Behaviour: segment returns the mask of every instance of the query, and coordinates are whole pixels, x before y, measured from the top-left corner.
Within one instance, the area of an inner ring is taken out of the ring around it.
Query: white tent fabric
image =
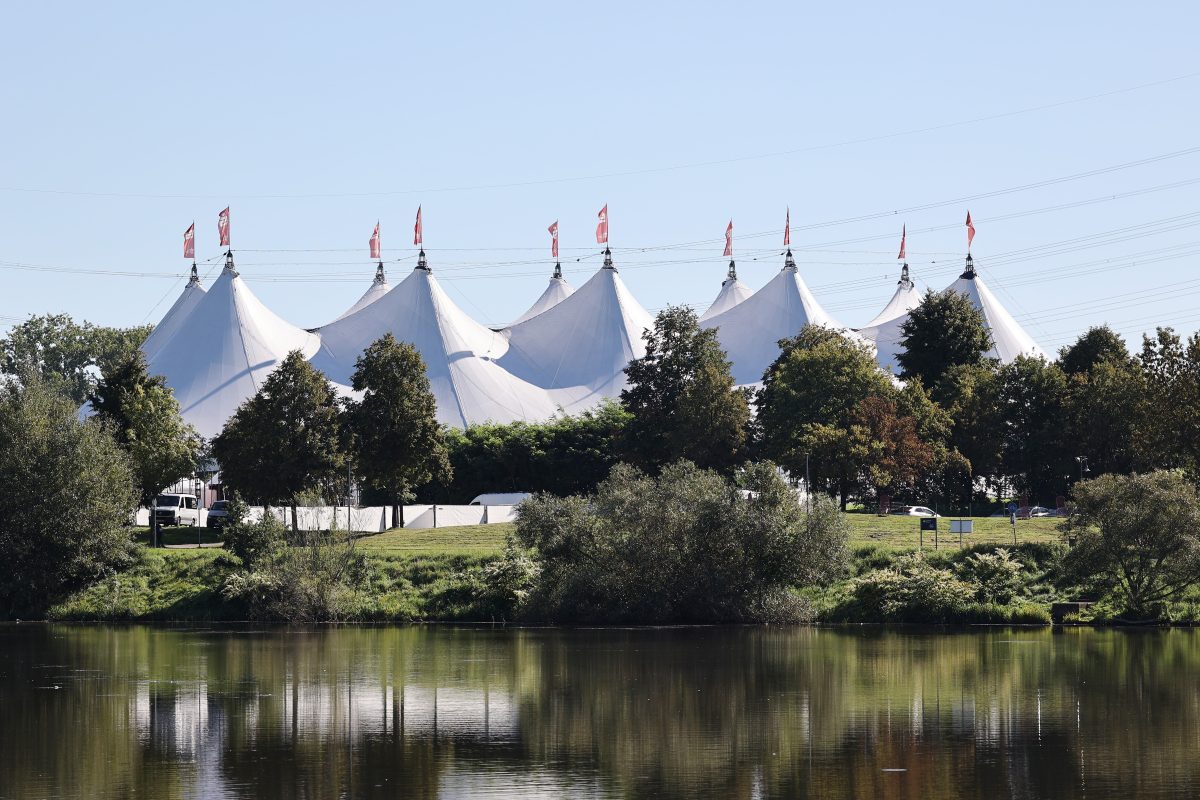
[[[355,362],[367,346],[390,331],[398,341],[411,343],[421,353],[437,404],[439,422],[460,428],[489,421],[503,423],[519,420],[546,420],[557,411],[546,392],[506,372],[492,360],[507,349],[507,339],[474,321],[453,303],[428,270],[423,253],[417,268],[387,294],[355,313],[318,330],[323,348],[311,362],[334,381],[349,384]]]
[[[215,436],[242,402],[254,395],[273,368],[292,350],[299,350],[308,358],[318,351],[321,342],[318,337],[281,319],[259,301],[241,279],[229,259],[221,275],[180,322],[175,333],[147,358],[150,374],[163,375],[178,400],[183,418],[205,437]]]
[[[141,348],[147,359],[152,358],[174,335],[205,294],[205,290],[200,282],[194,265],[191,276],[183,291],[143,343]]]
[[[533,305],[511,325],[517,325],[538,315],[553,307],[574,293],[574,288],[569,285],[557,269],[555,275],[551,277],[547,287]]]
[[[733,262],[731,260],[728,276],[722,283],[720,291],[712,303],[699,319],[702,323],[727,311],[751,296],[753,292],[750,288],[738,280]]]
[[[967,270],[947,288],[966,295],[975,307],[982,311],[985,322],[993,337],[994,347],[987,353],[987,357],[999,359],[1002,364],[1012,363],[1019,355],[1046,357],[1044,352],[1007,311],[975,271],[968,256]]]
[[[381,262],[378,268],[376,275],[367,291],[348,309],[339,316],[335,321],[343,319],[361,310],[389,292],[391,288],[386,279]]]
[[[548,391],[551,398],[570,414],[595,406],[605,398],[616,398],[626,385],[625,367],[631,360],[645,356],[644,330],[653,327],[653,318],[629,292],[612,263],[610,254],[606,254],[605,265],[572,295],[543,313],[503,330],[510,346],[498,363],[513,374]]]
[[[899,342],[902,337],[901,328],[911,310],[917,307],[922,301],[922,297],[915,285],[908,277],[906,264],[904,273],[891,299],[881,312],[865,326],[857,331],[859,335],[876,346],[876,361],[882,369],[888,370],[897,375],[901,370],[897,356],[903,349]]]
[[[762,375],[779,354],[778,340],[797,334],[807,324],[820,325],[841,331],[850,336],[855,335],[833,319],[820,305],[799,275],[792,255],[788,250],[784,268],[768,283],[748,298],[725,312],[705,320],[701,327],[718,329],[718,338],[732,364],[732,372],[736,385],[748,385],[762,380]]]

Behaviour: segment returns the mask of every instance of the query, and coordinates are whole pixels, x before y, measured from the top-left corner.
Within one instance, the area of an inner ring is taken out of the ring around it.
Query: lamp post
[[[1075,460],[1079,463],[1080,469],[1080,475],[1079,480],[1083,482],[1085,472],[1090,472],[1088,465],[1088,457],[1080,455],[1075,457]]]

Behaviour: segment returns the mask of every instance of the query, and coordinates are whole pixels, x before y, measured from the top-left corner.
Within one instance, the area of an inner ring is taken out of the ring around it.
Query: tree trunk
[[[297,507],[294,501],[290,505],[291,513],[292,527],[293,533],[298,533],[298,520]]]
[[[390,527],[393,529],[402,527],[401,512],[402,514],[400,505],[394,502],[391,508],[391,523]]]

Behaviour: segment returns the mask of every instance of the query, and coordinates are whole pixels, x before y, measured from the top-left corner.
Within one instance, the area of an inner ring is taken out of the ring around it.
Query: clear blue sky
[[[384,249],[393,283],[412,267],[411,220],[422,203],[431,265],[456,303],[485,323],[513,319],[539,294],[551,269],[546,225],[559,218],[567,277],[578,286],[598,265],[593,235],[596,211],[608,202],[622,277],[646,308],[711,301],[723,275],[722,234],[732,216],[740,275],[755,289],[777,271],[784,210],[790,204],[794,245],[805,277],[827,309],[848,326],[864,323],[887,301],[898,275],[894,258],[901,223],[908,224],[910,262],[918,280],[940,289],[960,270],[968,206],[976,221],[975,255],[985,279],[1045,349],[1054,350],[1091,324],[1109,322],[1134,343],[1157,322],[1190,333],[1200,325],[1200,152],[1050,185],[867,220],[830,222],[993,192],[1172,153],[1200,145],[1200,74],[1197,40],[1200,7],[1193,3],[682,4],[257,4],[211,3],[126,5],[25,3],[8,6],[1,33],[0,330],[31,313],[64,311],[103,324],[124,325],[157,320],[183,285],[182,232],[195,218],[199,257],[217,256],[215,215],[229,203],[239,266],[255,292],[285,318],[310,327],[334,318],[366,289],[373,271],[365,245],[376,219],[382,220]]]

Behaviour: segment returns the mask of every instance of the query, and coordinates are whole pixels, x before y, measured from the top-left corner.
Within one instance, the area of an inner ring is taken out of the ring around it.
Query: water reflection
[[[1200,728],[1200,639],[1193,631],[1021,631],[952,633],[802,629],[528,630],[357,627],[311,631],[12,625],[0,627],[0,798],[80,797],[263,798],[543,796],[598,797],[1028,798],[1191,797],[1200,791],[1196,741]]]

